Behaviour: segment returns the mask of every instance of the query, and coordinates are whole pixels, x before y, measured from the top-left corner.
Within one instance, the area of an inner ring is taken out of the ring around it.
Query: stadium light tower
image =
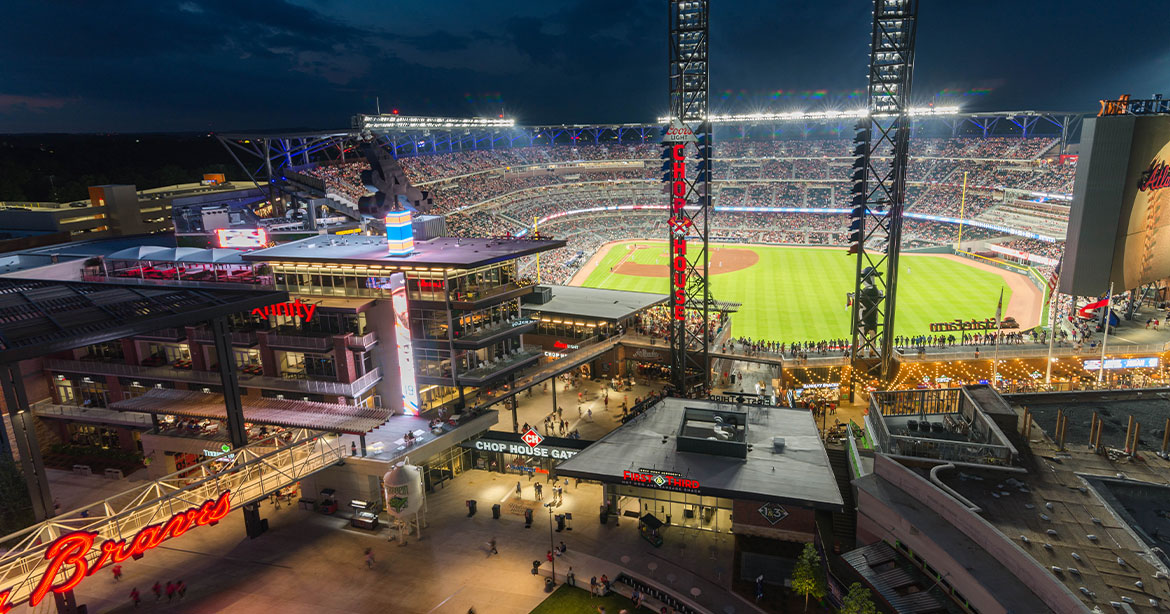
[[[710,366],[708,328],[711,303],[708,282],[708,251],[712,134],[709,120],[708,0],[669,0],[668,5],[668,64],[670,109],[662,137],[663,180],[668,187],[669,209],[668,229],[670,296],[671,381],[681,396],[705,396],[709,388]],[[688,169],[688,159],[698,162]]]
[[[894,322],[900,245],[902,233],[910,131],[910,97],[918,5],[917,0],[874,0],[873,22],[868,85],[868,117],[858,121],[854,155],[849,254],[857,254],[855,290],[852,303],[851,399],[862,375],[876,376],[883,381],[892,375]]]

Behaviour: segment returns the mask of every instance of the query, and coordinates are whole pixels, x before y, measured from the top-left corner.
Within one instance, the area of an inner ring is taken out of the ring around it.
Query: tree
[[[840,609],[840,614],[876,614],[876,607],[871,598],[871,591],[860,583],[854,582],[850,586]]]
[[[825,583],[820,556],[813,544],[807,543],[796,561],[791,580],[792,588],[805,597],[805,610],[806,612],[810,596],[821,599],[825,594]]]
[[[32,508],[31,498],[28,493],[27,485],[17,464],[4,457],[0,462],[0,509],[0,535],[6,535],[24,528],[34,523],[35,519]]]

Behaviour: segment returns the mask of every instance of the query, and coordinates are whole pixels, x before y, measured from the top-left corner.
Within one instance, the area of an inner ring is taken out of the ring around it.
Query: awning
[[[157,246],[137,246],[117,251],[105,257],[106,260],[119,260],[130,261],[151,260],[153,255],[159,255],[171,252],[174,248],[169,248]]]
[[[201,249],[178,258],[177,262],[185,263],[206,264],[245,264],[238,250],[219,248],[213,248],[211,249]]]
[[[652,514],[647,513],[640,518],[640,524],[644,525],[650,529],[655,530],[663,526],[664,523]]]
[[[359,435],[369,432],[385,423],[391,415],[390,409],[296,400],[242,397],[245,422],[290,428],[303,428]],[[151,389],[145,394],[134,398],[117,401],[110,405],[110,409],[193,418],[227,420],[223,395],[172,389]]]

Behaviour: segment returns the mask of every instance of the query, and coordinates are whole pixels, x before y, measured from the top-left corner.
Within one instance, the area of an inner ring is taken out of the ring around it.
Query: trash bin
[[[556,531],[559,532],[563,531],[565,528],[565,516],[562,514],[555,517],[557,525]]]
[[[492,515],[493,519],[500,519],[501,515],[501,504],[493,504],[492,509]]]
[[[600,524],[607,524],[609,513],[608,506],[604,505],[600,505]]]
[[[468,517],[475,516],[477,509],[477,500],[467,500],[466,503],[468,510]]]

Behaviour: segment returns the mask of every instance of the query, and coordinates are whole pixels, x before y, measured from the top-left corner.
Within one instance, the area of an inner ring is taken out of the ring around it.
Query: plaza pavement
[[[523,500],[515,497],[516,476],[470,470],[428,497],[428,523],[420,539],[413,535],[400,547],[386,527],[376,532],[350,528],[347,515],[327,516],[289,506],[277,510],[267,502],[262,505],[262,516],[269,519],[271,530],[253,541],[245,537],[241,512],[234,512],[215,527],[200,527],[147,553],[141,560],[125,562],[123,579],[116,583],[108,570],[86,580],[75,590],[79,603],[88,603],[90,612],[166,611],[170,612],[288,614],[335,612],[391,612],[407,614],[463,614],[472,606],[480,614],[527,613],[545,597],[543,580],[552,567],[544,561],[539,578],[530,574],[532,560],[545,561],[550,535],[549,513],[534,498],[533,481],[522,479]],[[560,583],[571,565],[580,585],[603,573],[614,579],[622,570],[658,583],[712,613],[730,614],[758,611],[753,605],[728,592],[733,536],[675,528],[666,532],[666,543],[659,549],[640,539],[634,518],[611,519],[606,527],[599,524],[600,485],[570,483],[556,513],[572,512],[571,530],[552,534],[555,542],[565,541],[569,551],[555,563]],[[150,589],[155,581],[183,580],[189,588],[183,601],[155,601]],[[129,591],[136,586],[144,597],[137,611],[130,604]],[[536,516],[532,528],[524,528],[522,509],[532,507]],[[62,497],[94,493],[95,489],[59,488]],[[468,518],[464,501],[474,497],[478,502],[478,514]],[[376,560],[371,571],[365,568],[364,549],[372,547]],[[502,501],[503,518],[493,520],[490,507]],[[489,556],[487,543],[495,536],[500,554]],[[551,485],[543,487],[547,503]]]

